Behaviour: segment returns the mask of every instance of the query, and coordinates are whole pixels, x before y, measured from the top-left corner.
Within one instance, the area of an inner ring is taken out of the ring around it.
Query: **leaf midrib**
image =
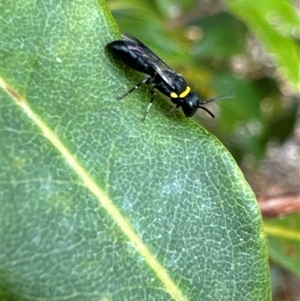
[[[130,223],[123,215],[106,193],[94,180],[90,174],[77,160],[69,151],[56,134],[32,109],[26,99],[19,94],[14,87],[13,87],[2,78],[0,78],[0,86],[23,111],[41,131],[46,139],[48,139],[70,166],[82,181],[87,189],[97,198],[99,202],[106,210],[110,216],[118,225],[121,230],[143,258],[148,265],[153,271],[163,284],[166,290],[172,297],[175,301],[188,301],[188,299],[183,293],[170,276],[165,268],[150,251],[146,245],[135,231]]]

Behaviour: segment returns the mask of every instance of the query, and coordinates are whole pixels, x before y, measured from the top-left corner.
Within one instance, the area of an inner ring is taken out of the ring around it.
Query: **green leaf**
[[[293,87],[295,92],[299,94],[299,70],[300,66],[297,43],[293,37],[293,33],[299,33],[299,17],[294,6],[291,1],[275,0],[267,0],[263,1],[257,0],[252,1],[248,0],[228,0],[227,3],[229,8],[242,20],[247,24],[250,30],[258,37],[274,60],[278,67],[280,72],[285,76],[287,80]]]
[[[222,13],[216,14],[199,18],[196,23],[201,29],[204,33],[203,39],[199,40],[199,41],[195,46],[193,50],[193,54],[197,55],[197,59],[209,59],[213,57],[215,59],[226,58],[230,58],[234,55],[239,54],[244,50],[245,46],[244,42],[246,33],[246,26],[239,20],[235,18],[231,15],[227,13],[223,12]]]
[[[1,55],[1,214],[1,300],[248,300],[270,300],[268,257],[260,213],[253,194],[231,156],[216,138],[178,112],[170,114],[170,105],[158,96],[145,123],[140,121],[149,100],[149,90],[143,88],[119,102],[115,99],[140,79],[122,65],[112,60],[104,50],[106,43],[121,37],[104,1],[19,1],[1,3],[1,26],[2,32]]]
[[[268,240],[270,253],[270,257],[279,264],[285,268],[289,270],[299,277],[300,277],[300,273],[299,269],[300,263],[300,230],[300,214],[293,214],[285,217],[281,219],[273,219],[265,221],[265,228],[268,235]]]

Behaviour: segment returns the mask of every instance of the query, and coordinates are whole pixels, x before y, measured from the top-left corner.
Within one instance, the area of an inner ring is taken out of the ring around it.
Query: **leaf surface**
[[[120,37],[115,24],[103,1],[20,1],[2,3],[1,84],[1,197],[2,203],[1,300],[269,300],[270,293],[266,243],[259,211],[253,194],[231,156],[216,138],[178,112],[169,114],[170,106],[162,97],[158,96],[145,123],[140,121],[149,100],[149,91],[143,88],[119,102],[115,99],[141,78],[111,59],[104,49],[107,43]]]

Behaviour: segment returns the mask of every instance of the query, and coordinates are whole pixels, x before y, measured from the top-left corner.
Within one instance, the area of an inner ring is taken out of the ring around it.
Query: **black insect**
[[[156,96],[155,88],[167,96],[176,105],[175,110],[181,107],[186,117],[190,117],[194,115],[199,107],[204,110],[214,119],[214,114],[207,109],[203,105],[216,100],[230,97],[232,96],[224,96],[206,100],[202,100],[198,94],[191,91],[184,78],[170,67],[138,39],[130,35],[122,35],[122,40],[114,41],[106,45],[106,47],[113,57],[120,60],[134,70],[147,74],[147,76],[139,83],[123,95],[117,98],[120,99],[126,96],[144,84],[153,84],[151,91],[152,96],[146,111],[144,115],[143,120],[145,119]]]

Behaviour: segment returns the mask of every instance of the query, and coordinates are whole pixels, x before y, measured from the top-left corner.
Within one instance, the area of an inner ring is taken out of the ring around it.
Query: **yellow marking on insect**
[[[188,85],[186,89],[186,90],[179,95],[180,98],[184,98],[185,97],[190,93],[191,89]]]
[[[174,92],[173,91],[170,95],[171,98],[178,98],[178,95]]]

